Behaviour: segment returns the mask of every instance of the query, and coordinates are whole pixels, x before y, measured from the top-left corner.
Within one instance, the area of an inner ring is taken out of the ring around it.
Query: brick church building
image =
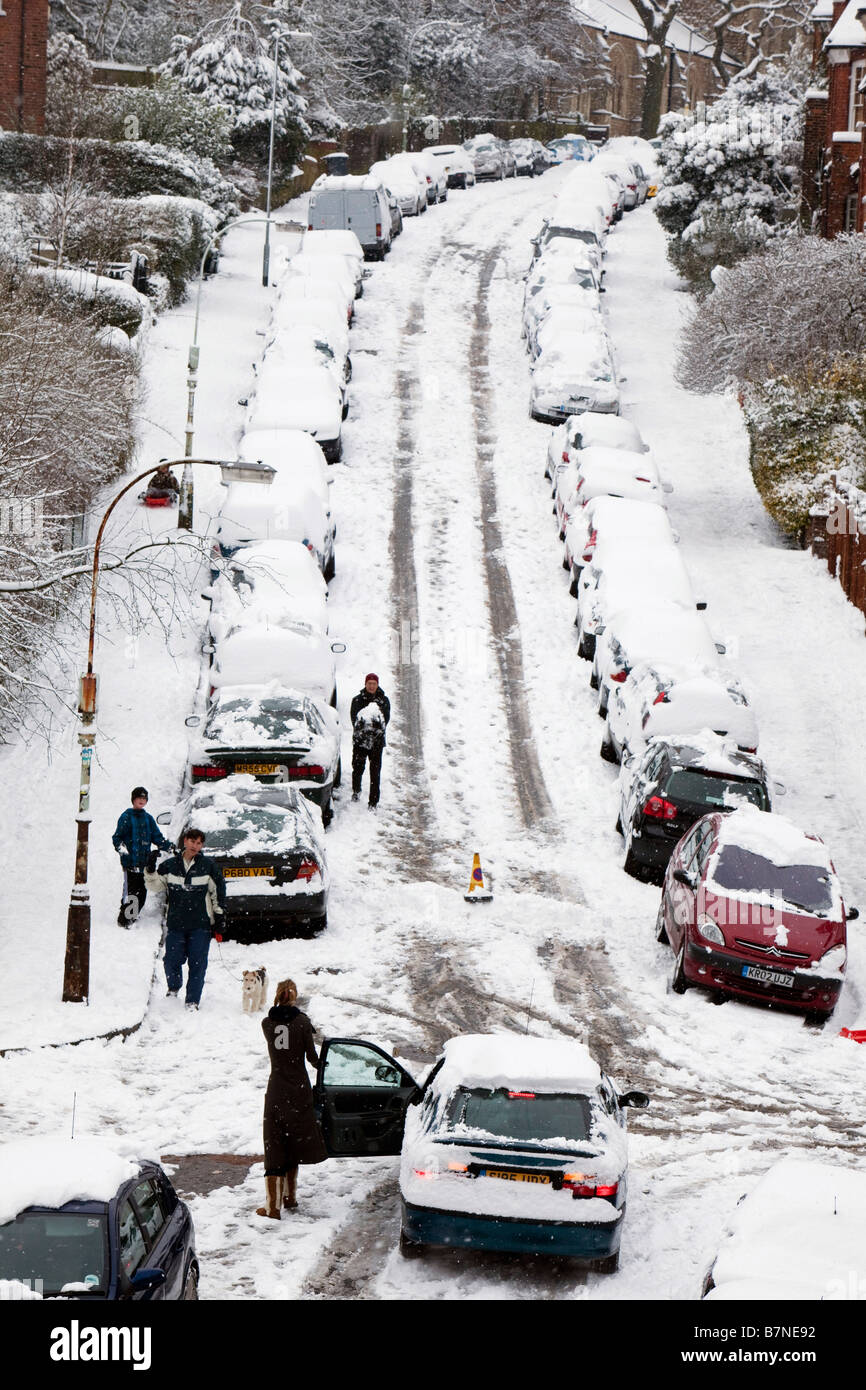
[[[46,54],[49,19],[49,0],[0,0],[0,129],[40,133],[44,130],[46,88]]]

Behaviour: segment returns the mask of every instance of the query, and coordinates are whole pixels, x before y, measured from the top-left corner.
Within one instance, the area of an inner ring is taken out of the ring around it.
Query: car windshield
[[[210,739],[243,736],[248,732],[259,731],[262,736],[268,739],[304,737],[307,733],[307,722],[305,706],[302,700],[285,697],[273,697],[260,699],[234,698],[219,703],[209,714],[205,729],[205,738]]]
[[[751,779],[730,777],[692,768],[675,770],[669,777],[663,789],[664,796],[674,802],[679,800],[715,808],[733,809],[743,804],[752,804],[763,810],[769,810],[769,800],[765,787],[759,782]]]
[[[718,888],[743,893],[773,895],[792,907],[819,916],[827,915],[833,906],[833,893],[830,873],[825,866],[796,864],[776,865],[761,855],[736,844],[724,845],[712,872],[713,881]]]
[[[557,1093],[544,1094],[503,1089],[492,1090],[460,1088],[450,1098],[445,1114],[445,1122],[449,1128],[462,1129],[508,1141],[544,1145],[554,1142],[587,1143],[591,1136],[593,1111],[590,1098],[584,1095]]]
[[[104,1212],[95,1214],[29,1211],[17,1215],[15,1220],[0,1226],[0,1279],[19,1281],[44,1297],[56,1297],[66,1292],[78,1298],[89,1295],[106,1297],[109,1272],[107,1253],[107,1220]]]

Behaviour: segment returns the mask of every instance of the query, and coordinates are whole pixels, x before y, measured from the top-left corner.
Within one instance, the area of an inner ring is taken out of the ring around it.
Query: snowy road
[[[658,890],[623,875],[612,769],[598,758],[601,728],[574,641],[572,615],[543,470],[548,430],[527,418],[528,368],[518,325],[529,238],[556,191],[560,170],[537,181],[510,181],[463,194],[408,225],[387,263],[369,277],[353,331],[352,412],[333,488],[338,547],[330,632],[349,643],[339,674],[342,712],[368,669],[377,671],[394,707],[379,816],[343,800],[328,835],[334,889],[324,938],[255,948],[272,980],[292,974],[320,1033],[370,1038],[421,1069],[450,1034],[508,1027],[585,1037],[622,1089],[637,1084],[652,1093],[651,1108],[632,1117],[630,1193],[620,1272],[604,1278],[537,1261],[443,1253],[409,1264],[397,1254],[396,1160],[336,1161],[302,1173],[299,1215],[265,1230],[249,1216],[260,1197],[261,1176],[193,1198],[205,1298],[695,1298],[727,1213],[777,1154],[803,1149],[844,1163],[863,1156],[866,1134],[850,1103],[860,1084],[861,1051],[836,1036],[841,1024],[863,1025],[866,951],[852,926],[849,980],[835,1019],[822,1032],[767,1010],[666,993],[669,953],[653,940]],[[662,236],[649,207],[630,215],[609,241],[606,310],[626,383],[626,406],[676,490],[669,501],[687,565],[755,700],[765,757],[789,790],[780,810],[827,838],[849,900],[865,906],[860,801],[866,767],[866,714],[855,694],[866,686],[862,622],[813,559],[781,545],[749,480],[745,437],[734,402],[688,396],[672,382],[677,325],[687,303],[666,266]],[[241,1016],[237,978],[251,952],[229,945],[211,963],[202,1015],[186,1018],[156,986],[142,1031],[130,1040],[8,1057],[4,1129],[30,1133],[50,1110],[61,1121],[76,1089],[80,1129],[130,1136],[157,1153],[258,1153],[266,1064],[258,1020]],[[497,890],[490,906],[467,907],[461,898],[476,849]],[[157,769],[167,789],[181,771],[176,761]]]

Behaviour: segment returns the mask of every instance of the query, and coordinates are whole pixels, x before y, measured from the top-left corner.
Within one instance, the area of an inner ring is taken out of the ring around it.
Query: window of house
[[[855,131],[861,127],[866,119],[866,93],[860,90],[860,85],[866,75],[866,60],[860,60],[852,64],[849,82],[849,103],[848,126],[849,131]]]
[[[843,231],[847,234],[857,232],[857,207],[858,193],[852,193],[847,196],[845,202]]]

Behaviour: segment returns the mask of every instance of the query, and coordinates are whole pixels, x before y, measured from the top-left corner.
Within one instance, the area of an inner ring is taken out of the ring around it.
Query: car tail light
[[[668,694],[666,691],[661,691],[656,697],[653,702],[654,705],[670,702]]]
[[[320,872],[318,864],[314,860],[304,859],[298,868],[296,875],[296,879],[308,881]]]
[[[742,750],[750,754],[756,754],[757,750],[757,746],[753,747],[747,747]]]
[[[324,767],[317,765],[301,765],[303,766],[291,767],[288,770],[289,779],[295,779],[324,776]]]
[[[568,450],[564,449],[561,454],[561,458],[563,462],[567,463],[570,461],[569,456]]]
[[[618,1189],[618,1183],[616,1183],[596,1186],[596,1196],[604,1198],[611,1198],[616,1196]]]
[[[650,478],[638,475],[636,477],[636,481],[640,481],[645,483],[650,484],[652,480]]]
[[[192,765],[191,770],[192,776],[201,780],[219,780],[225,778],[228,774],[227,769],[223,766],[210,763]]]
[[[448,1172],[471,1176],[468,1165],[452,1161],[448,1163]]]
[[[509,1091],[507,1096],[511,1099],[518,1098],[536,1099],[536,1093],[525,1091]]]
[[[577,485],[576,491],[579,492],[583,488],[584,484],[584,478],[580,478]]]
[[[376,236],[377,238],[381,237],[382,231],[381,223],[376,223]]]
[[[678,812],[676,805],[661,797],[654,795],[647,800],[642,809],[642,813],[647,817],[665,820],[672,820],[677,816]]]
[[[610,679],[616,683],[623,683],[627,680],[628,673],[627,669],[623,669],[612,673]]]
[[[439,1173],[433,1170],[428,1170],[414,1169],[413,1173],[415,1177],[423,1179],[434,1179],[438,1177]]]
[[[308,224],[308,230],[311,231],[313,230],[313,226],[312,224]]]
[[[610,1200],[615,1199],[618,1191],[618,1182],[606,1184],[596,1184],[594,1179],[585,1174],[575,1173],[564,1173],[563,1178],[563,1188],[572,1192],[574,1198],[600,1197]]]

